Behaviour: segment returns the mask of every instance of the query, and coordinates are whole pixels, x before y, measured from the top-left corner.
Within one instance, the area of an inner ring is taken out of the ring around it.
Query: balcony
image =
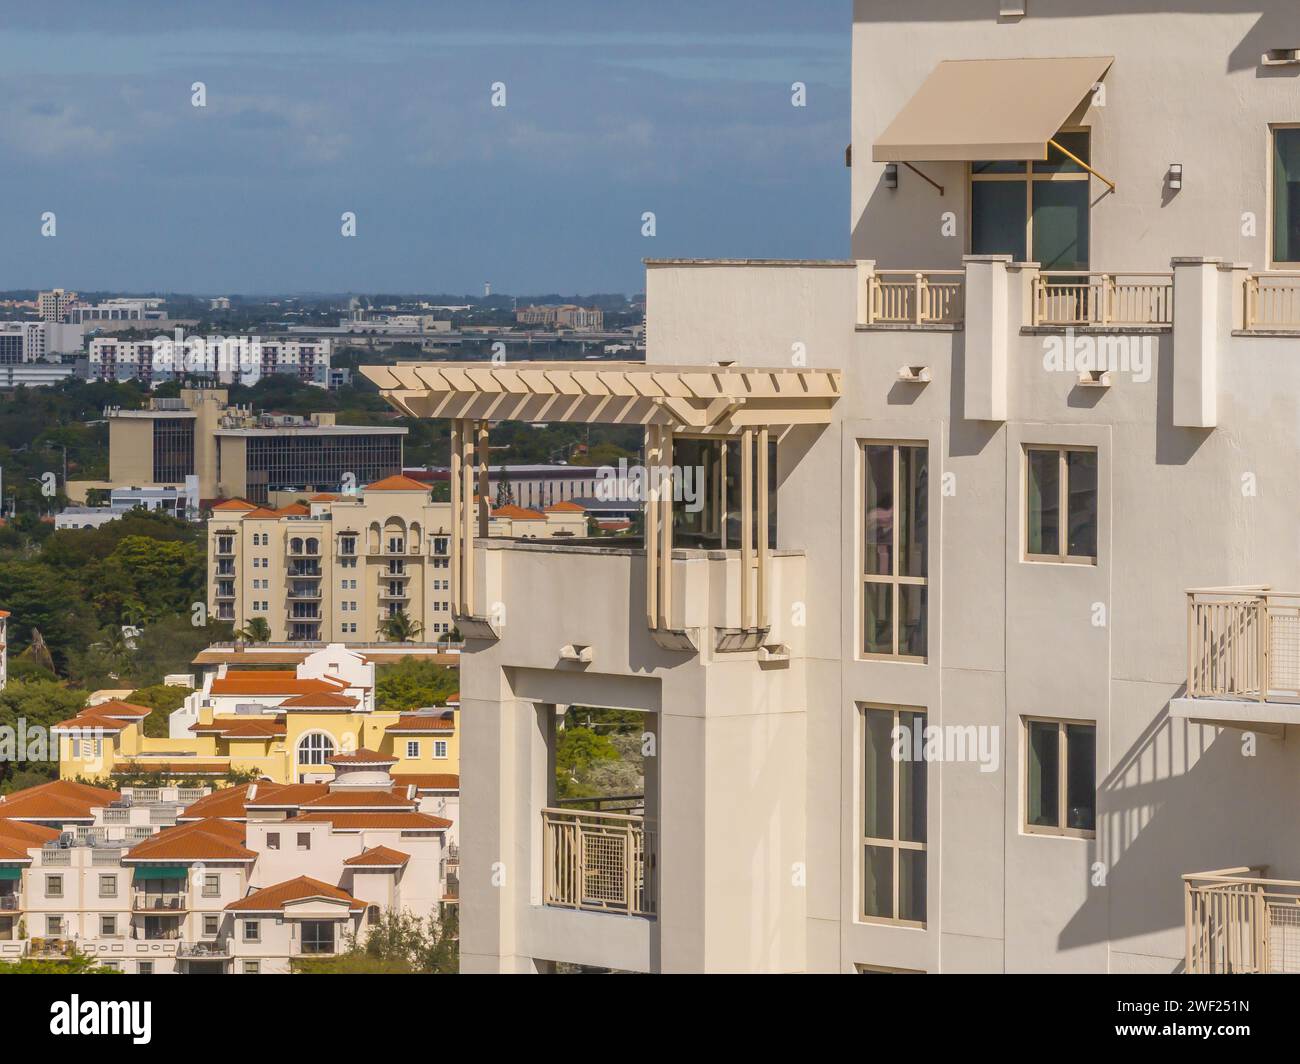
[[[883,271],[872,273],[868,278],[867,325],[954,325],[963,321],[964,270],[913,270]]]
[[[9,893],[5,894],[0,894],[0,912],[14,912],[21,911],[22,908],[19,896],[14,893]]]
[[[1086,327],[1173,327],[1173,273],[1121,273],[1059,272],[1033,277],[1033,324],[1037,326]]]
[[[658,858],[654,831],[643,817],[555,808],[542,809],[543,851],[543,902],[546,906],[638,916],[654,916],[656,911],[655,870]]]
[[[189,910],[186,896],[181,893],[149,893],[137,892],[133,895],[132,908],[135,913],[154,914],[179,915]]]
[[[291,588],[287,593],[286,597],[292,601],[318,601],[322,598],[322,594],[319,585],[312,587],[299,587]]]
[[[1193,589],[1188,592],[1188,670],[1185,696],[1171,701],[1171,715],[1206,723],[1279,734],[1286,724],[1300,724],[1300,593],[1276,593],[1263,584],[1250,586]]]
[[[223,960],[231,958],[234,952],[231,937],[223,936],[211,941],[203,941],[195,942],[183,941],[178,945],[177,955],[179,959],[192,960]]]
[[[1300,973],[1300,881],[1265,879],[1266,866],[1232,868],[1184,876],[1187,974],[1265,974]]]
[[[1275,272],[1262,274],[1252,274],[1246,278],[1245,307],[1245,329],[1250,332],[1274,332],[1293,333],[1300,332],[1300,272]]]
[[[302,579],[313,579],[317,580],[321,578],[321,572],[319,563],[308,563],[300,562],[295,564],[291,564],[286,568],[286,573],[289,578]]]

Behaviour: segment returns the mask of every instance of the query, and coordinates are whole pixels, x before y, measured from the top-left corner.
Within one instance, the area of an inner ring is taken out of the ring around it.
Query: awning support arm
[[[1054,139],[1049,139],[1048,143],[1076,164],[1084,168],[1087,172],[1096,177],[1110,188],[1112,192],[1116,191],[1116,184],[1094,169],[1087,163],[1065,148]]]
[[[941,197],[944,195],[944,187],[932,179],[911,163],[904,160],[903,165],[916,174],[936,189]]]

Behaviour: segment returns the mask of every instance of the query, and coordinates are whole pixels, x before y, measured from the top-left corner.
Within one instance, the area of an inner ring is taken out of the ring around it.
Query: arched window
[[[302,552],[303,541],[299,538],[293,538],[290,542],[290,551],[294,554],[301,554]]]
[[[309,555],[315,555],[319,553],[319,542],[315,537],[306,539],[306,553]]]
[[[325,765],[330,757],[335,754],[335,746],[332,737],[325,733],[319,732],[304,734],[300,739],[297,747],[298,753],[297,761],[299,765]]]

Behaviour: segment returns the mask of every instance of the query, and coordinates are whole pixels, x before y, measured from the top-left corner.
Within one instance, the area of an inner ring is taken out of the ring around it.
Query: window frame
[[[118,875],[111,873],[100,873],[98,877],[98,897],[101,899],[114,899],[118,898]],[[111,888],[106,890],[106,887]]]
[[[406,759],[419,759],[421,755],[420,752],[420,740],[407,740],[406,745]]]
[[[1020,817],[1022,833],[1037,836],[1082,839],[1096,839],[1097,789],[1096,737],[1098,728],[1098,721],[1079,718],[1068,718],[1031,714],[1021,716],[1021,813]],[[1030,724],[1053,724],[1057,729],[1057,756],[1058,760],[1057,803],[1058,824],[1054,826],[1029,824],[1030,801],[1029,786]],[[1094,828],[1090,830],[1067,827],[1069,775],[1067,725],[1089,726],[1094,730],[1093,797]]]
[[[433,742],[433,759],[438,760],[442,760],[448,758],[448,742],[444,739],[440,739]]]
[[[1046,165],[1047,160],[1024,160],[1024,173],[974,173],[974,162],[965,163],[965,246],[967,254],[981,254],[972,251],[973,223],[973,185],[978,182],[1019,182],[1025,185],[1026,206],[1025,231],[1025,247],[1026,261],[1034,261],[1033,233],[1034,183],[1056,181],[1076,181],[1090,182],[1093,175],[1088,170],[1076,171],[1057,170],[1034,174],[1035,163]],[[1089,251],[1089,263],[1081,269],[1069,270],[1043,266],[1044,274],[1087,272],[1091,271],[1091,214],[1094,205],[1089,187],[1089,200],[1087,216]],[[1093,130],[1091,126],[1070,125],[1061,127],[1053,137],[1062,133],[1082,133],[1088,136],[1087,162],[1092,165]]]
[[[930,775],[927,768],[925,779],[926,815],[925,840],[919,842],[900,839],[900,797],[901,775],[896,758],[890,757],[891,772],[892,840],[867,835],[864,812],[868,800],[866,763],[867,713],[886,712],[891,714],[891,739],[899,725],[900,714],[917,714],[927,723],[930,716],[926,708],[914,706],[859,703],[858,708],[858,724],[859,734],[857,744],[859,763],[856,807],[858,820],[856,866],[856,893],[857,921],[868,924],[924,930],[928,927],[929,905],[929,889],[928,846],[930,804],[929,797]],[[896,915],[900,910],[901,850],[925,853],[926,879],[926,919],[919,921],[866,914],[865,908],[865,887],[863,867],[867,847],[889,848],[892,853],[892,910]]]
[[[64,877],[62,873],[48,873],[45,875],[44,890],[44,897],[47,899],[58,899],[60,900],[64,898]]]
[[[1300,122],[1269,122],[1266,146],[1267,199],[1267,231],[1265,235],[1266,245],[1265,261],[1269,264],[1269,269],[1281,271],[1300,271],[1300,260],[1275,259],[1276,240],[1274,228],[1277,197],[1275,160],[1276,150],[1276,136],[1279,131],[1300,131]]]
[[[1101,466],[1100,449],[1093,445],[1067,444],[1045,444],[1024,442],[1022,446],[1021,463],[1021,559],[1023,563],[1095,566],[1099,563],[1101,543]],[[1030,455],[1033,451],[1056,452],[1058,457],[1058,497],[1057,502],[1058,554],[1036,554],[1030,552],[1030,512],[1029,497],[1030,475]],[[1090,556],[1069,554],[1069,456],[1071,452],[1091,453],[1096,459],[1097,482],[1096,486],[1097,502],[1094,518],[1094,537],[1097,554]]]
[[[930,501],[927,493],[926,509],[925,577],[901,576],[898,572],[900,565],[899,539],[901,507],[899,493],[900,450],[906,446],[925,450],[928,494],[932,478],[929,462],[930,441],[926,439],[859,439],[858,448],[862,470],[860,479],[861,497],[858,508],[860,525],[858,540],[860,554],[858,568],[860,580],[857,620],[858,627],[857,654],[860,660],[899,662],[911,664],[927,664],[929,659],[930,573]],[[890,447],[892,454],[891,478],[894,513],[891,523],[891,575],[868,574],[866,570],[867,534],[866,509],[870,471],[867,453],[868,447]],[[867,589],[866,585],[873,583],[891,585],[892,644],[896,651],[890,655],[865,650],[866,633],[864,623]],[[900,610],[901,586],[925,587],[926,605],[926,656],[897,653],[900,643]]]

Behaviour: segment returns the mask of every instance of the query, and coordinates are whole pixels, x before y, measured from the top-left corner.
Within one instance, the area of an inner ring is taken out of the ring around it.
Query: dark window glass
[[[1277,262],[1300,262],[1300,129],[1279,129],[1274,131],[1273,236],[1273,259]]]
[[[1095,779],[1096,739],[1095,725],[1066,724],[1067,767],[1066,810],[1066,827],[1090,831],[1095,830],[1096,783]]]
[[[1097,557],[1097,455],[1095,451],[1070,451],[1067,456],[1068,516],[1068,555],[1078,557]]]
[[[1058,725],[1050,722],[1031,721],[1028,725],[1028,800],[1027,819],[1029,824],[1035,826],[1059,827],[1059,748]]]
[[[1054,450],[1032,450],[1028,451],[1027,552],[1032,555],[1060,555],[1058,519],[1060,492],[1060,454]]]
[[[971,253],[977,255],[1010,254],[1014,261],[1026,261],[1026,205],[1027,185],[1023,181],[980,181],[971,183]]]

